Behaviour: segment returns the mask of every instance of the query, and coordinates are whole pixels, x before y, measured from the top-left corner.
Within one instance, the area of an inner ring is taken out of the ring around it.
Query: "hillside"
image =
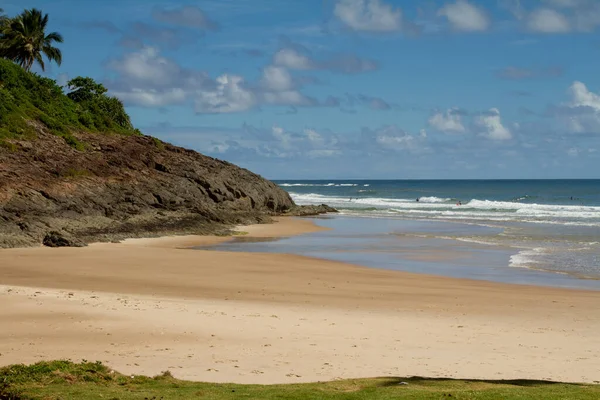
[[[247,170],[225,162],[145,136],[132,127],[120,101],[90,89],[91,80],[82,82],[89,86],[83,89],[77,102],[74,95],[67,96],[54,81],[26,72],[16,65],[0,58],[0,247],[31,246],[43,243],[49,245],[81,245],[87,242],[176,233],[221,233],[232,225],[267,221],[270,216],[286,212],[301,213],[315,213],[314,209],[298,210],[288,194],[273,183]]]

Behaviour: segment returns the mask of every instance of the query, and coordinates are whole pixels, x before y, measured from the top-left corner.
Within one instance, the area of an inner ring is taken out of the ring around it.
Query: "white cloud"
[[[184,103],[186,100],[187,94],[182,88],[175,88],[163,91],[158,91],[155,89],[144,89],[134,88],[127,92],[112,92],[112,94],[126,103],[135,104],[144,107],[161,107],[174,104]]]
[[[139,81],[151,81],[169,84],[180,71],[179,66],[173,62],[159,55],[158,49],[151,47],[145,47],[138,51],[127,54],[120,60],[114,60],[109,63],[109,67],[120,72],[124,78]]]
[[[242,76],[231,74],[224,74],[213,80],[203,71],[182,68],[173,61],[160,55],[158,49],[147,47],[130,53],[109,63],[109,67],[118,73],[118,78],[108,85],[110,92],[128,104],[146,107],[160,107],[175,104],[181,104],[194,99],[196,113],[228,113],[243,112],[265,104],[281,106],[314,106],[319,104],[317,100],[306,96],[297,89],[300,82],[295,82],[289,71],[282,66],[270,65],[264,68],[261,79],[257,82],[247,83]]]
[[[492,140],[508,140],[512,138],[512,134],[508,128],[504,127],[501,121],[500,113],[497,108],[491,108],[486,114],[474,118],[474,125],[479,134]]]
[[[296,50],[291,48],[283,48],[276,52],[273,58],[273,63],[277,65],[292,69],[301,70],[309,70],[314,68],[314,64],[312,60],[305,55],[300,53]]]
[[[334,7],[334,15],[343,23],[350,28],[357,31],[384,32],[391,32],[400,30],[402,27],[402,13],[400,8],[396,8],[379,0],[339,0]]]
[[[274,142],[270,144],[271,151],[279,157],[288,157],[302,155],[307,155],[312,158],[325,157],[330,157],[339,154],[339,150],[336,147],[337,141],[332,138],[326,138],[313,129],[305,129],[300,133],[290,132],[279,126],[275,125],[271,129],[270,135]]]
[[[319,146],[323,144],[324,143],[324,139],[323,138],[316,130],[306,128],[308,129],[304,129],[304,133],[309,142],[313,144],[314,145]]]
[[[458,0],[454,3],[447,4],[438,11],[438,16],[445,16],[454,30],[468,32],[486,31],[490,27],[491,23],[490,19],[484,10],[472,4],[465,0]]]
[[[600,1],[596,0],[543,0],[543,7],[537,9],[529,13],[525,11],[521,12],[521,16],[525,16],[526,27],[533,32],[546,33],[565,33],[574,31],[579,32],[593,32],[600,24]]]
[[[380,135],[376,137],[376,143],[384,147],[394,149],[405,149],[413,147],[414,137],[409,135],[401,136],[390,136]]]
[[[435,129],[443,132],[450,133],[464,133],[466,130],[461,120],[461,116],[456,111],[456,109],[449,109],[444,112],[439,112],[430,117],[428,121],[429,125]]]
[[[560,111],[561,116],[566,117],[568,130],[573,133],[596,133],[600,132],[600,95],[594,93],[589,90],[584,83],[576,81],[568,88],[568,93],[570,97],[570,102],[565,105]]]
[[[542,33],[565,33],[571,30],[570,24],[567,18],[559,12],[555,10],[547,8],[541,8],[530,13],[527,19],[527,27],[532,31]]]
[[[119,78],[108,85],[111,93],[128,104],[146,107],[160,107],[172,104],[179,104],[184,102],[197,91],[211,87],[215,84],[206,73],[182,68],[173,61],[161,56],[158,50],[152,47],[146,47],[139,50],[126,54],[121,58],[110,61],[107,67],[118,72]]]
[[[273,105],[305,106],[315,105],[316,101],[310,98],[305,96],[297,90],[288,90],[284,91],[265,92],[261,94],[262,99],[265,103]]]
[[[293,88],[293,80],[288,70],[282,67],[272,66],[268,66],[263,69],[263,73],[261,82],[266,89],[272,91],[285,91],[289,90]]]
[[[350,74],[372,71],[378,68],[378,64],[375,61],[361,58],[353,54],[337,54],[325,60],[317,60],[313,58],[308,54],[302,53],[293,47],[284,47],[276,52],[273,57],[273,64],[279,66],[295,70],[328,70],[334,72],[338,72]]]
[[[361,138],[356,144],[362,151],[367,150],[375,153],[383,151],[406,151],[412,153],[420,153],[428,151],[426,137],[421,134],[417,135],[412,135],[395,125],[386,125],[374,130],[363,128]]]
[[[586,85],[579,81],[575,81],[569,88],[569,93],[571,96],[571,106],[588,106],[600,111],[600,96],[592,92],[587,89]]]
[[[212,30],[218,29],[218,24],[210,19],[202,10],[194,6],[185,6],[180,9],[164,10],[155,9],[152,15],[156,20],[170,24],[193,28]]]
[[[216,79],[217,85],[214,90],[201,91],[197,93],[196,104],[196,112],[201,113],[229,113],[246,111],[253,108],[257,105],[257,100],[255,94],[246,88],[244,80],[241,76],[224,74],[220,76]]]

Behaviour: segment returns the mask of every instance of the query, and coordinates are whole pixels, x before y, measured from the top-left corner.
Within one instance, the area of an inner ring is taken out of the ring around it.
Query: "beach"
[[[0,250],[0,365],[58,359],[101,361],[122,373],[154,375],[169,369],[176,378],[213,382],[268,383],[312,382],[344,378],[383,376],[417,376],[486,379],[545,379],[575,382],[600,381],[600,291],[579,290],[498,283],[378,269],[296,255],[196,250],[187,247],[216,245],[232,238],[186,236],[95,244],[82,248],[28,248]],[[244,238],[274,238],[321,231],[310,219],[282,218],[275,224],[240,227]]]

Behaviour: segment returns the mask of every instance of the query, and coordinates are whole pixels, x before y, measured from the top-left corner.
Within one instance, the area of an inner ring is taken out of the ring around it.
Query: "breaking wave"
[[[371,197],[351,197],[331,196],[312,193],[290,193],[296,204],[320,204],[324,203],[339,209],[343,214],[362,215],[369,212],[371,216],[382,215],[396,215],[400,217],[427,219],[467,220],[490,221],[508,221],[588,226],[600,226],[600,207],[595,206],[542,204],[472,199],[459,205],[454,199],[430,196],[417,199]]]

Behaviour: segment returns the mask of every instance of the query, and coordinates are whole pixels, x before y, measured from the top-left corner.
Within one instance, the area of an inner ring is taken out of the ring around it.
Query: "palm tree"
[[[45,34],[45,30],[48,22],[48,14],[44,14],[38,9],[33,8],[30,10],[25,10],[19,15],[7,21],[0,32],[0,56],[7,58],[21,65],[25,70],[29,71],[33,65],[34,61],[38,63],[43,71],[45,70],[45,64],[42,55],[45,55],[49,61],[54,61],[60,66],[62,59],[62,54],[59,48],[53,46],[54,42],[63,43],[62,35],[56,32]]]

